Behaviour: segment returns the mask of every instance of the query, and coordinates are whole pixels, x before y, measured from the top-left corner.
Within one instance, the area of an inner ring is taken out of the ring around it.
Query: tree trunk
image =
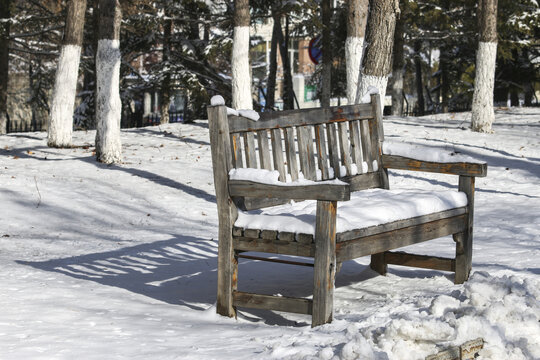
[[[9,44],[10,22],[6,21],[0,21],[0,49],[3,49],[0,53],[0,134],[6,134],[7,132],[8,119],[7,108],[7,97],[9,74]],[[11,16],[10,12],[11,2],[10,0],[0,1],[0,20],[9,19]]]
[[[414,49],[415,53],[414,57],[416,85],[417,101],[417,109],[416,116],[423,116],[425,108],[424,99],[423,88],[422,71],[421,56],[420,52],[421,52],[421,40],[416,40],[414,44]]]
[[[288,30],[288,22],[287,20],[286,31],[285,37],[280,24],[278,31],[278,41],[280,48],[280,55],[282,60],[283,68],[284,85],[283,88],[283,110],[289,110],[294,109],[294,99],[292,78],[291,69],[291,63],[289,58],[288,45],[289,41]]]
[[[97,87],[97,112],[96,155],[98,161],[108,164],[122,162],[122,149],[120,137],[121,103],[119,91],[120,64],[121,60],[120,43],[121,9],[119,0],[100,0],[99,37],[96,59]]]
[[[332,54],[331,49],[331,19],[332,15],[331,2],[330,0],[322,0],[321,6],[322,8],[321,12],[323,28],[322,37],[322,84],[321,107],[330,107],[331,87]]]
[[[169,109],[171,101],[171,68],[170,61],[171,45],[172,23],[172,19],[167,16],[166,13],[167,18],[164,25],[163,51],[162,58],[163,68],[166,68],[167,70],[161,85],[161,118],[160,123],[163,124],[169,123]]]
[[[368,14],[369,0],[348,0],[348,6],[347,29],[347,36],[345,44],[346,60],[347,94],[348,104],[353,104],[356,99],[356,94],[360,72],[360,68],[362,61],[363,50],[365,34],[365,30]]]
[[[362,76],[358,86],[357,98],[362,97],[370,91],[369,87],[376,87],[381,97],[381,106],[384,107],[384,102],[389,73],[391,70],[391,63],[396,16],[400,13],[397,0],[370,0],[370,9],[367,27],[366,41],[368,45],[365,51],[363,62]]]
[[[404,70],[404,44],[405,22],[404,9],[402,9],[401,15],[396,23],[393,48],[393,57],[392,76],[393,80],[392,87],[392,115],[399,116],[403,116],[403,92]],[[407,3],[402,1],[401,4]]]
[[[48,125],[48,140],[47,142],[49,147],[70,147],[72,143],[73,117],[75,99],[83,35],[85,15],[87,0],[72,0],[68,2],[63,41],[57,68],[53,93],[50,115]]]
[[[448,51],[444,45],[440,50],[440,66],[441,76],[440,74],[441,82],[441,100],[442,112],[446,114],[449,110],[449,106],[448,101],[450,89],[450,84],[448,74],[448,68],[449,62],[448,55]]]
[[[497,0],[480,0],[478,9],[479,31],[480,35],[476,61],[475,85],[472,106],[472,130],[478,132],[491,132],[494,119],[493,97],[494,87],[497,46],[497,33],[496,29],[497,17]]]
[[[280,28],[280,20],[281,16],[274,9],[272,15],[274,23],[273,28],[271,43],[269,72],[268,77],[267,86],[266,109],[271,110],[275,107],[275,88],[276,84],[277,64],[277,51]]]
[[[238,109],[252,109],[251,84],[251,75],[249,59],[249,46],[250,38],[249,27],[250,23],[249,0],[234,0],[234,33],[232,55],[231,63],[232,71],[232,107]]]

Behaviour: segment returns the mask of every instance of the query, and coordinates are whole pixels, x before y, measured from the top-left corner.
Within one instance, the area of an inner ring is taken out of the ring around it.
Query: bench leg
[[[317,201],[317,219],[315,237],[314,279],[312,322],[312,327],[331,322],[333,313],[333,297],[336,268],[336,216],[337,202],[333,201]]]
[[[474,209],[474,201],[475,177],[461,176],[459,178],[459,191],[466,193],[468,200],[468,209],[467,230],[461,233],[452,235],[456,244],[455,284],[460,284],[464,282],[468,279],[472,266],[473,227]]]
[[[456,251],[455,274],[455,284],[460,284],[464,283],[468,279],[472,266],[472,240],[468,234],[468,232],[461,232],[463,233],[454,234],[453,237],[456,244]]]
[[[232,244],[232,236],[227,233],[224,237],[220,237],[218,248],[218,256],[217,305],[217,313],[224,316],[236,317],[236,309],[233,304],[233,293],[237,288],[238,264],[238,255],[236,251],[234,251]]]
[[[372,254],[371,257],[370,268],[375,271],[381,275],[386,275],[387,271],[387,264],[385,260],[385,254],[384,252],[382,253]]]

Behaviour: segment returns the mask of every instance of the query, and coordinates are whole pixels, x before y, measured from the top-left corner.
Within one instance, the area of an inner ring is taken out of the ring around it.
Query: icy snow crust
[[[0,318],[0,359],[7,359],[260,359],[357,359],[402,360],[415,360],[481,336],[487,341],[479,359],[540,359],[540,278],[538,262],[540,255],[540,108],[515,108],[497,112],[492,134],[480,134],[461,129],[470,121],[470,113],[435,115],[418,118],[385,117],[385,138],[428,146],[432,149],[452,149],[489,163],[489,177],[476,179],[473,268],[472,278],[465,285],[454,285],[452,273],[390,266],[388,276],[377,276],[369,267],[369,256],[344,263],[336,279],[333,323],[312,329],[310,316],[242,309],[236,320],[215,315],[218,222],[206,119],[192,124],[172,124],[122,131],[124,161],[114,167],[96,163],[93,156],[95,131],[73,131],[73,149],[46,149],[46,132],[0,135]],[[312,292],[313,269],[239,259],[239,290],[308,298]],[[401,171],[389,171],[391,189],[456,190],[457,176]],[[453,257],[456,251],[451,236],[404,249],[414,253]]]
[[[356,229],[379,225],[395,221],[424,215],[434,212],[442,211],[467,205],[467,199],[465,193],[454,191],[446,191],[428,192],[420,190],[395,190],[371,189],[352,193],[350,201],[338,202],[336,231],[339,233]],[[277,230],[287,232],[310,234],[315,235],[316,201],[305,201],[296,203],[283,205],[250,212],[240,212],[234,226],[245,228],[265,230]]]

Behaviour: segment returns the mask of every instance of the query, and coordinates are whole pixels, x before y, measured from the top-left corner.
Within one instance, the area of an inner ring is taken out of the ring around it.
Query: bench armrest
[[[277,198],[295,200],[314,200],[337,201],[346,201],[350,199],[350,184],[335,183],[328,181],[324,182],[316,182],[312,184],[302,185],[294,185],[283,183],[283,185],[277,184],[269,184],[246,180],[229,180],[229,192],[230,196],[240,196],[260,198]]]
[[[434,162],[421,160],[395,155],[387,155],[383,154],[382,157],[383,168],[406,170],[432,172],[468,176],[472,176],[485,177],[487,174],[487,163],[451,162]]]
[[[413,144],[390,141],[384,141],[382,150],[383,154],[382,159],[383,167],[395,169],[443,173],[467,176],[476,176],[483,177],[487,175],[487,163],[479,161],[469,156],[455,152],[445,151],[441,149]]]

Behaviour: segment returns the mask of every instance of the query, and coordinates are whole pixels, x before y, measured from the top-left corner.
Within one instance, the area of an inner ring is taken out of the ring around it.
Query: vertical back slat
[[[231,134],[231,143],[233,159],[233,164],[235,168],[242,168],[244,167],[243,162],[241,144],[241,137],[239,134],[235,133],[236,134]]]
[[[280,175],[278,180],[285,182],[286,180],[286,173],[284,163],[282,141],[281,133],[280,129],[271,129],[271,137],[272,149],[274,164],[274,169],[278,170]]]
[[[369,128],[369,120],[360,120],[361,125],[360,128],[361,132],[362,150],[363,155],[364,159],[368,166],[368,173],[373,171],[372,161],[373,159],[371,149],[371,144]]]
[[[322,180],[329,179],[328,162],[325,131],[324,125],[319,125],[315,127],[316,143],[316,147],[318,159],[319,168],[321,172]]]
[[[313,139],[311,134],[310,127],[306,126],[297,126],[298,149],[300,160],[301,168],[305,178],[311,180],[316,180],[316,175],[314,159],[313,146]]]
[[[371,101],[372,109],[374,116],[374,124],[369,128],[373,127],[372,132],[372,146],[374,153],[374,158],[377,159],[378,166],[381,179],[382,187],[389,190],[389,183],[387,169],[382,167],[382,144],[384,140],[384,134],[382,121],[382,108],[380,96],[377,94],[373,94],[371,97]]]
[[[246,166],[249,168],[257,168],[256,152],[255,149],[256,148],[255,144],[254,133],[252,132],[247,132],[245,133],[244,134],[244,147],[246,158]]]
[[[328,123],[326,128],[327,130],[328,144],[328,151],[330,159],[330,166],[334,171],[334,177],[340,177],[340,165],[338,149],[338,142],[336,132],[336,125],[333,123]]]
[[[257,135],[259,147],[258,149],[259,153],[260,164],[262,169],[272,170],[272,167],[269,147],[268,140],[268,134],[266,130],[257,130]]]
[[[362,165],[363,161],[361,147],[360,135],[359,124],[359,120],[349,121],[349,127],[351,144],[353,161],[356,165],[358,174],[363,173]]]
[[[347,175],[351,175],[351,165],[350,148],[347,130],[347,122],[340,122],[338,125],[338,130],[340,147],[341,159],[343,164],[346,168]]]
[[[284,129],[287,164],[289,172],[291,176],[292,181],[296,181],[298,178],[298,163],[296,153],[295,143],[294,128],[290,127]]]

